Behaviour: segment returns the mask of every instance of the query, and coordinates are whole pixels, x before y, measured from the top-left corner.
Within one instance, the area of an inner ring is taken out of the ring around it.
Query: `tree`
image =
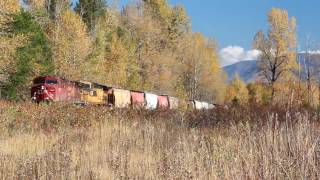
[[[178,72],[180,76],[180,80],[182,80],[184,89],[188,98],[194,99],[212,101],[216,101],[221,102],[224,97],[224,90],[225,76],[219,65],[216,50],[216,43],[215,43],[204,38],[202,34],[199,33],[191,34],[188,44],[190,46],[183,50],[184,54],[180,56],[181,60],[180,72]]]
[[[126,41],[125,33],[121,27],[117,27],[114,31],[111,32],[109,41],[108,42],[107,47],[106,45],[107,50],[105,54],[104,61],[105,69],[102,70],[107,72],[107,74],[106,78],[109,83],[118,85],[119,86],[123,87],[127,87],[128,74],[129,57],[129,47],[127,47],[128,43],[130,43]]]
[[[7,98],[16,100],[21,99],[26,99],[29,95],[28,87],[30,87],[33,78],[37,76],[44,75],[53,74],[54,66],[52,60],[52,53],[49,44],[48,40],[40,25],[34,19],[29,12],[21,11],[21,13],[16,16],[11,26],[12,26],[13,34],[18,35],[22,35],[28,38],[26,41],[21,47],[17,48],[15,53],[14,60],[14,66],[13,70],[9,74],[9,78],[7,83],[5,83],[5,94]]]
[[[34,15],[38,13],[40,13],[41,16],[43,16],[43,12],[45,13],[47,17],[54,21],[61,15],[61,13],[69,9],[71,4],[70,5],[70,0],[22,0],[27,7],[28,5],[28,11],[32,13]]]
[[[21,0],[26,4],[24,5],[28,5],[29,7],[28,9],[31,11],[38,11],[43,9],[45,5],[46,0]]]
[[[170,23],[167,28],[168,34],[169,45],[171,48],[176,49],[178,45],[181,38],[190,31],[191,23],[190,25],[190,20],[187,15],[185,9],[181,6],[177,6],[172,9],[172,10],[170,18]]]
[[[142,3],[128,5],[122,10],[121,17],[122,27],[127,31],[131,42],[130,51],[134,50],[130,59],[129,68],[132,75],[130,79],[130,84],[136,83],[135,87],[140,87],[140,89],[149,90],[171,94],[182,94],[182,83],[178,83],[179,80],[179,76],[177,72],[179,61],[178,57],[186,43],[184,44],[187,33],[187,25],[189,25],[189,21],[183,8],[181,7],[170,7],[166,0],[158,0],[154,1],[142,1]]]
[[[156,20],[157,20],[161,22],[166,28],[166,24],[167,24],[171,21],[169,21],[171,14],[171,9],[168,4],[167,1],[168,0],[143,0],[144,4],[144,8],[145,14],[149,13],[155,21]]]
[[[80,15],[83,20],[87,25],[90,31],[94,31],[96,27],[99,18],[100,18],[105,15],[107,9],[107,4],[106,0],[79,0],[77,4],[76,3],[75,11]]]
[[[229,103],[241,104],[245,104],[248,102],[249,98],[249,92],[247,88],[245,83],[243,82],[238,74],[236,74],[234,78],[230,83],[227,88],[226,98],[226,102]]]
[[[274,85],[278,80],[288,76],[292,71],[293,69],[297,68],[296,57],[296,19],[293,17],[289,18],[287,11],[279,9],[273,8],[268,15],[268,19],[270,27],[268,34],[266,37],[263,32],[259,31],[256,35],[254,39],[254,48],[259,50],[261,53],[259,60],[259,67],[263,75],[272,89],[271,94],[271,99],[273,99],[276,91]]]
[[[49,27],[49,38],[52,45],[53,55],[54,62],[56,67],[56,74],[71,79],[79,79],[86,76],[84,73],[87,68],[87,63],[86,59],[90,52],[91,42],[89,36],[87,32],[86,26],[78,15],[70,10],[65,10],[57,20],[56,23],[52,23]]]
[[[6,26],[8,22],[12,21],[14,16],[13,15],[17,14],[20,10],[20,5],[18,0],[12,0],[8,1],[0,1],[0,25],[3,29],[3,26]]]
[[[154,22],[158,24],[161,31],[164,35],[162,40],[161,43],[166,46],[171,48],[175,48],[176,47],[178,43],[177,41],[185,35],[189,30],[191,25],[190,24],[190,20],[187,15],[185,9],[181,6],[170,7],[166,0],[143,0],[144,4],[144,14],[146,15],[150,15]]]
[[[9,1],[0,1],[0,84],[2,84],[6,81],[7,81],[9,74],[14,71],[14,56],[16,48],[22,45],[23,43],[24,37],[20,35],[13,34],[12,32],[13,30],[11,25],[16,15],[19,14],[21,8],[18,0],[13,0]]]
[[[55,21],[53,22],[57,21],[64,12],[70,9],[70,0],[45,0],[45,7],[48,14],[51,20]]]
[[[260,104],[266,104],[270,102],[270,91],[269,93],[270,88],[263,83],[255,82],[253,83],[249,83],[247,86],[248,93],[249,97],[248,102],[253,105]]]
[[[86,74],[88,79],[93,80],[97,82],[115,85],[119,87],[131,88],[136,89],[142,89],[137,85],[140,77],[137,77],[137,73],[138,69],[136,66],[135,51],[135,46],[134,42],[131,37],[129,32],[121,22],[121,16],[114,16],[114,13],[110,10],[105,13],[105,16],[100,17],[96,23],[96,27],[92,49],[92,50],[87,60],[88,65],[86,69]]]

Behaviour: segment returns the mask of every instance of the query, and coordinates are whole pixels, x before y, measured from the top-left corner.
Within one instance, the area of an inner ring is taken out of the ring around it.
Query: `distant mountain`
[[[257,67],[258,61],[256,60],[249,60],[245,61],[241,61],[237,63],[223,67],[228,76],[228,80],[230,81],[234,78],[235,74],[239,74],[242,80],[243,80],[247,83],[255,81],[259,76],[259,72],[258,65]],[[298,56],[298,64],[299,62],[301,68],[300,75],[304,80],[306,77],[306,69],[310,68],[313,75],[314,76],[320,76],[320,54],[311,54],[299,53]],[[299,71],[295,73],[299,74]]]
[[[230,65],[224,67],[224,69],[228,76],[228,81],[230,81],[233,79],[234,79],[235,74],[239,74],[239,75],[243,81],[248,82],[254,81],[258,73],[257,61],[255,60],[246,60],[248,61],[243,61]]]

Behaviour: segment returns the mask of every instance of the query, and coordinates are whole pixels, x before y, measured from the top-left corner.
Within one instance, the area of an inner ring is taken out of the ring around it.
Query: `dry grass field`
[[[38,106],[30,103],[12,103],[1,101],[0,106],[0,179],[320,179],[320,157],[318,115],[316,111],[301,109],[286,111],[275,108],[239,108],[220,109],[204,112],[185,112],[181,111],[159,112],[150,112],[135,110],[111,110],[105,107],[80,107],[64,104],[42,105]]]

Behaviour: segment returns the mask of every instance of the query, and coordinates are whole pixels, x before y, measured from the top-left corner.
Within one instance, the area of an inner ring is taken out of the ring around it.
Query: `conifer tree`
[[[4,93],[7,98],[16,100],[20,99],[24,99],[28,98],[29,94],[29,90],[28,89],[32,83],[32,79],[37,76],[44,75],[52,74],[54,69],[54,65],[52,59],[52,54],[48,39],[47,38],[40,25],[34,19],[29,12],[21,11],[21,13],[16,16],[11,26],[13,30],[12,34],[19,35],[23,35],[26,37],[26,41],[21,47],[17,48],[15,53],[14,60],[14,70],[9,73],[9,77],[8,81],[5,85],[5,89]]]

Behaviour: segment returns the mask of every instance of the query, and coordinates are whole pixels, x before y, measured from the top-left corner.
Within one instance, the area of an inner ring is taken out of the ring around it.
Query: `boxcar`
[[[170,109],[178,109],[179,107],[179,99],[175,97],[171,97],[170,95],[169,100]]]
[[[134,91],[130,91],[131,97],[131,106],[134,108],[143,108],[145,104],[145,99],[144,95],[145,96],[143,92]]]
[[[145,93],[145,98],[146,104],[145,108],[148,109],[152,110],[157,108],[158,99],[158,95],[150,93]]]
[[[108,93],[108,104],[117,108],[128,108],[130,106],[131,102],[131,95],[129,90],[119,89],[115,88],[111,88],[107,93]]]
[[[158,98],[157,108],[162,109],[168,109],[169,107],[169,100],[167,95],[159,95]]]

